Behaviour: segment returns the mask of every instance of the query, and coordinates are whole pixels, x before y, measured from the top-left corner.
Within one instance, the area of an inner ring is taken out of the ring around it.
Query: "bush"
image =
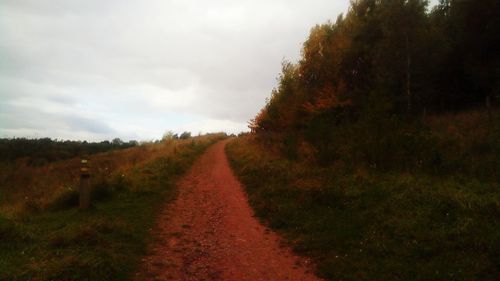
[[[187,139],[191,138],[191,132],[188,132],[186,131],[182,133],[179,138],[182,139]]]

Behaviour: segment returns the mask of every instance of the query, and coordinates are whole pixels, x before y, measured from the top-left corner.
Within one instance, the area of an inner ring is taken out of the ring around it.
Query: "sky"
[[[201,133],[224,131],[228,133],[247,131],[247,122],[257,114],[276,83],[283,59],[295,61],[299,58],[301,47],[313,25],[336,19],[339,13],[348,11],[349,0],[216,0],[209,1],[177,0],[1,0],[0,5],[0,137],[21,137],[100,141],[117,137],[126,140],[146,140],[159,139],[167,131]]]

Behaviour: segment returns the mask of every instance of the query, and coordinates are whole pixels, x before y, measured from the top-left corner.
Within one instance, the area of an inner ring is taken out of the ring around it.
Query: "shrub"
[[[186,131],[182,133],[179,138],[182,139],[187,139],[191,138],[191,132],[188,132]]]

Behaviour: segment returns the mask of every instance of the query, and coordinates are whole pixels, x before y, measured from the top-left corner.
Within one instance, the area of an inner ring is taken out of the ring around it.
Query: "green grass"
[[[112,178],[93,184],[93,204],[91,210],[81,211],[76,208],[75,192],[70,190],[61,192],[47,208],[42,210],[30,210],[8,215],[0,213],[0,280],[128,280],[137,268],[141,258],[145,253],[147,243],[150,239],[149,232],[153,226],[157,212],[162,205],[175,199],[176,195],[175,182],[191,165],[198,155],[218,138],[211,138],[210,140],[194,141],[180,147],[173,155],[157,158],[143,165],[133,168],[127,175],[115,174]]]
[[[341,168],[322,167],[309,163],[286,160],[282,157],[270,153],[249,138],[240,138],[228,144],[227,151],[233,168],[245,186],[251,203],[257,215],[272,228],[281,233],[297,252],[314,258],[318,266],[317,274],[330,280],[500,280],[500,184],[495,181],[485,181],[457,175],[439,176],[420,173],[411,174],[398,172],[348,171]]]

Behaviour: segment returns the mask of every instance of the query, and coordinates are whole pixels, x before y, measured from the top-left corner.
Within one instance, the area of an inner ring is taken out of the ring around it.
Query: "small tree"
[[[183,132],[180,136],[180,139],[189,139],[191,136],[191,132],[188,132],[187,131]]]
[[[165,133],[164,134],[162,138],[162,141],[167,141],[172,140],[176,137],[173,136],[175,136],[173,132],[172,131],[168,131]]]
[[[136,140],[129,140],[128,145],[133,147],[134,146],[138,146],[139,144],[140,143]]]
[[[120,146],[124,144],[124,142],[119,138],[115,138],[112,140],[112,144],[116,146]]]

